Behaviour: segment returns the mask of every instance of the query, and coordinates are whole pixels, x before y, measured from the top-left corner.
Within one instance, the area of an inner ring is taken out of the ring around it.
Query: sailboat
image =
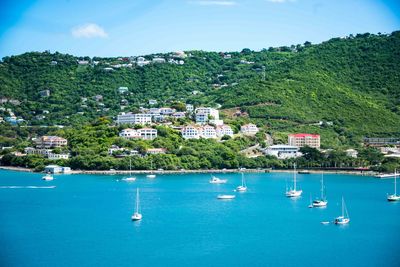
[[[242,178],[241,176],[242,180],[242,184],[235,189],[240,192],[244,192],[248,190],[247,189],[246,183],[244,178],[244,174],[242,173],[241,172]]]
[[[400,199],[400,195],[397,195],[396,180],[397,174],[397,170],[395,170],[394,183],[394,194],[390,195],[387,196],[387,200],[392,202],[395,201],[399,201]]]
[[[131,156],[130,158],[130,166],[129,171],[130,169],[129,174],[129,176],[125,178],[121,179],[128,182],[135,181],[136,179],[136,177],[132,176],[131,167]]]
[[[323,175],[322,173],[321,184],[321,195],[320,199],[318,199],[314,200],[312,204],[314,208],[315,207],[326,207],[328,203],[328,201],[327,201],[325,196],[324,195],[324,188],[323,179]]]
[[[294,162],[294,181],[293,190],[291,187],[290,190],[286,190],[286,196],[289,197],[297,197],[301,196],[302,192],[302,190],[297,190],[296,187],[296,165]]]
[[[156,175],[152,172],[153,168],[153,163],[151,159],[151,172],[147,175],[145,176],[148,178],[156,178]]]
[[[48,181],[52,181],[54,179],[52,175],[50,173],[46,174],[46,175],[42,177],[42,180]]]
[[[342,212],[341,216],[336,217],[334,221],[335,224],[343,225],[344,224],[348,224],[350,222],[350,218],[349,218],[347,209],[345,205],[344,199],[342,196]]]
[[[136,197],[136,204],[134,213],[131,218],[133,222],[134,221],[137,221],[142,219],[142,214],[140,212],[139,195],[139,188],[137,188]]]

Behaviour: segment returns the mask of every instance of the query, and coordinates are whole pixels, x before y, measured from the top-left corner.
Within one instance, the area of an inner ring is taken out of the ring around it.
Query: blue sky
[[[375,33],[389,33],[395,30],[400,30],[400,1],[396,0],[377,1],[369,0],[212,0],[153,0],[95,0],[40,0],[36,1],[22,0],[17,1],[2,0],[0,11],[0,57],[19,54],[29,51],[40,51],[49,50],[81,56],[125,56],[184,50],[233,51],[239,51],[244,48],[259,50],[273,46],[281,46],[307,42],[318,43],[331,38],[366,32]]]

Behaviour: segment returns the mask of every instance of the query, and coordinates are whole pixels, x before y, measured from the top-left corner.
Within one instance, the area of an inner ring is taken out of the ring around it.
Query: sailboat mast
[[[294,163],[294,189],[296,192],[296,163]]]
[[[321,200],[325,199],[324,198],[324,191],[323,178],[323,174],[322,172],[321,186]]]
[[[129,168],[130,172],[129,173],[131,177],[131,157],[129,158],[130,160],[130,167]]]
[[[136,205],[136,212],[139,213],[139,190],[137,187]]]
[[[394,190],[395,188],[394,193],[394,195],[397,196],[397,191],[396,193],[397,189],[397,185],[396,181],[397,175],[397,171],[395,168],[395,179],[394,184],[395,182]]]
[[[342,196],[342,217],[344,217],[344,199]]]
[[[244,176],[243,171],[241,177],[242,175],[241,179],[242,177],[242,187],[244,187]]]

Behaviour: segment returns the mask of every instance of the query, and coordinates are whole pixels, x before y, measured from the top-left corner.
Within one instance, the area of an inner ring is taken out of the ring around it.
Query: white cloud
[[[192,1],[190,2],[198,5],[209,6],[233,6],[238,4],[234,1]]]
[[[89,24],[86,24],[74,27],[71,31],[72,35],[76,38],[95,38],[97,37],[104,38],[108,37],[108,35],[103,28],[96,24],[92,23],[87,23]]]
[[[290,2],[294,2],[297,0],[266,0],[266,1],[274,3],[283,3]]]

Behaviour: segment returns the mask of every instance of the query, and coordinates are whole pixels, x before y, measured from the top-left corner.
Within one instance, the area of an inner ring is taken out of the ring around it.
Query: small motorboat
[[[52,181],[54,178],[51,174],[47,174],[41,178],[43,179],[42,180],[48,181]]]
[[[212,176],[211,181],[210,179],[209,183],[216,184],[225,184],[227,181],[227,179],[221,179],[214,176]]]

